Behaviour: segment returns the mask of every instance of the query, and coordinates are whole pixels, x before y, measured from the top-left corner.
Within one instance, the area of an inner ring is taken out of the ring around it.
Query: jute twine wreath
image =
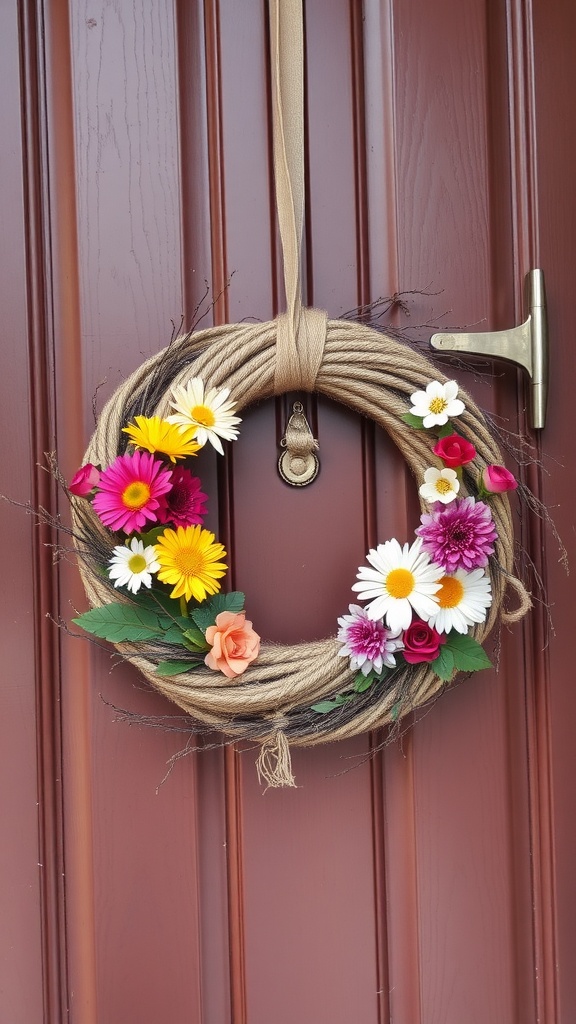
[[[264,324],[225,325],[182,337],[140,366],[106,404],[83,461],[106,466],[126,450],[127,439],[120,429],[135,416],[168,416],[170,388],[201,376],[207,388],[227,386],[238,409],[288,391],[317,392],[352,409],[386,429],[419,482],[430,463],[430,439],[426,431],[414,431],[402,421],[415,391],[424,390],[431,380],[447,379],[420,353],[365,326],[348,321],[328,320],[325,312],[302,307],[300,293],[300,244],[303,216],[303,184],[302,26],[299,0],[271,2],[271,40],[273,56],[274,140],[277,204],[283,251],[288,312]],[[263,643],[258,658],[233,685],[223,675],[203,668],[165,679],[154,672],[160,660],[180,655],[177,649],[146,643],[117,645],[154,688],[192,716],[203,727],[263,744],[258,763],[260,773],[273,785],[293,784],[287,743],[306,746],[342,739],[394,722],[433,697],[444,684],[427,664],[399,666],[384,689],[374,686],[326,717],[314,713],[310,706],[341,691],[351,681],[348,661],[337,655],[341,644],[334,638],[291,646]],[[482,643],[498,620],[507,623],[519,620],[531,604],[523,585],[513,574],[513,526],[507,495],[499,495],[491,505],[498,536],[489,567],[493,598],[488,618],[471,632]],[[109,560],[114,542],[88,503],[73,498],[73,515],[83,581],[92,607],[118,600],[118,593],[98,568]],[[461,494],[474,493],[473,485],[484,465],[503,463],[502,454],[472,397],[463,395],[467,411],[458,419],[460,433],[477,448],[474,462],[464,468]],[[505,612],[502,601],[508,585],[518,593],[518,610]]]

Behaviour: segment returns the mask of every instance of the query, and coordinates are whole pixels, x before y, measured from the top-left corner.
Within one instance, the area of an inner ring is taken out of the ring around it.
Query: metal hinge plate
[[[531,405],[531,425],[533,429],[541,429],[545,426],[548,389],[548,338],[546,302],[543,270],[535,269],[526,274],[525,285],[527,320],[520,326],[503,331],[479,333],[437,333],[432,336],[430,344],[436,350],[446,352],[451,351],[483,356],[492,359],[502,359],[522,367],[531,379],[532,400]]]

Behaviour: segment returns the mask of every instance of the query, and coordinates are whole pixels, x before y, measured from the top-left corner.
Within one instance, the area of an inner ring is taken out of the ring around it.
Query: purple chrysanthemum
[[[166,506],[158,510],[158,520],[163,523],[172,523],[176,526],[186,527],[203,523],[203,518],[207,511],[206,505],[207,497],[201,490],[201,481],[188,470],[179,466],[172,470],[172,488],[166,495]]]
[[[349,605],[350,614],[338,618],[340,628],[336,638],[345,644],[339,651],[339,655],[350,657],[350,668],[355,671],[359,670],[366,676],[372,671],[381,672],[384,666],[395,667],[394,652],[402,649],[401,630],[394,632],[386,628],[382,619],[374,621],[369,619],[367,610],[359,606]]]
[[[448,506],[437,506],[429,513],[424,513],[421,517],[421,525],[415,532],[422,538],[424,550],[429,554],[434,562],[444,568],[447,573],[453,573],[460,568],[469,571],[476,568],[485,567],[488,563],[488,556],[494,552],[493,544],[497,536],[490,508],[483,502],[469,498],[457,499]]]

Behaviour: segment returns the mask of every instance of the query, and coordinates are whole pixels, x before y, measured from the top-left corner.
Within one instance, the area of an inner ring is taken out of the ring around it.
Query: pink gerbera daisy
[[[163,523],[172,523],[176,526],[184,527],[203,523],[203,518],[207,511],[206,505],[207,497],[201,490],[201,481],[188,470],[180,466],[172,469],[172,488],[166,496],[166,505],[158,510],[158,520]]]
[[[424,549],[430,556],[433,562],[442,567],[448,573],[455,573],[459,568],[467,571],[487,566],[489,557],[494,551],[493,542],[498,538],[490,508],[483,502],[468,497],[456,500],[447,506],[436,506],[431,513],[424,513],[421,517],[421,526],[415,531],[422,539]]]
[[[147,452],[138,450],[132,454],[127,454],[117,457],[110,467],[101,473],[98,485],[98,490],[93,500],[93,505],[99,517],[105,525],[116,531],[122,531],[128,534],[142,529],[148,520],[157,521],[159,509],[167,503],[164,496],[171,488],[171,471],[166,469],[162,463]]]

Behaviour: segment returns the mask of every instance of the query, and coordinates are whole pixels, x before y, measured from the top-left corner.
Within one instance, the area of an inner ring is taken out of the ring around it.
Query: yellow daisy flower
[[[219,560],[227,555],[223,545],[215,541],[214,534],[198,525],[165,530],[160,536],[155,546],[156,558],[160,566],[157,576],[159,580],[174,587],[170,596],[175,599],[184,596],[187,601],[193,598],[201,603],[207,596],[217,593],[220,589],[219,579],[227,572],[227,565]]]
[[[197,430],[194,425],[183,426],[172,423],[155,416],[149,418],[142,416],[135,416],[135,423],[131,423],[122,430],[129,435],[131,443],[137,448],[143,448],[152,453],[159,452],[168,456],[173,464],[177,459],[195,455],[201,446],[195,439]]]

